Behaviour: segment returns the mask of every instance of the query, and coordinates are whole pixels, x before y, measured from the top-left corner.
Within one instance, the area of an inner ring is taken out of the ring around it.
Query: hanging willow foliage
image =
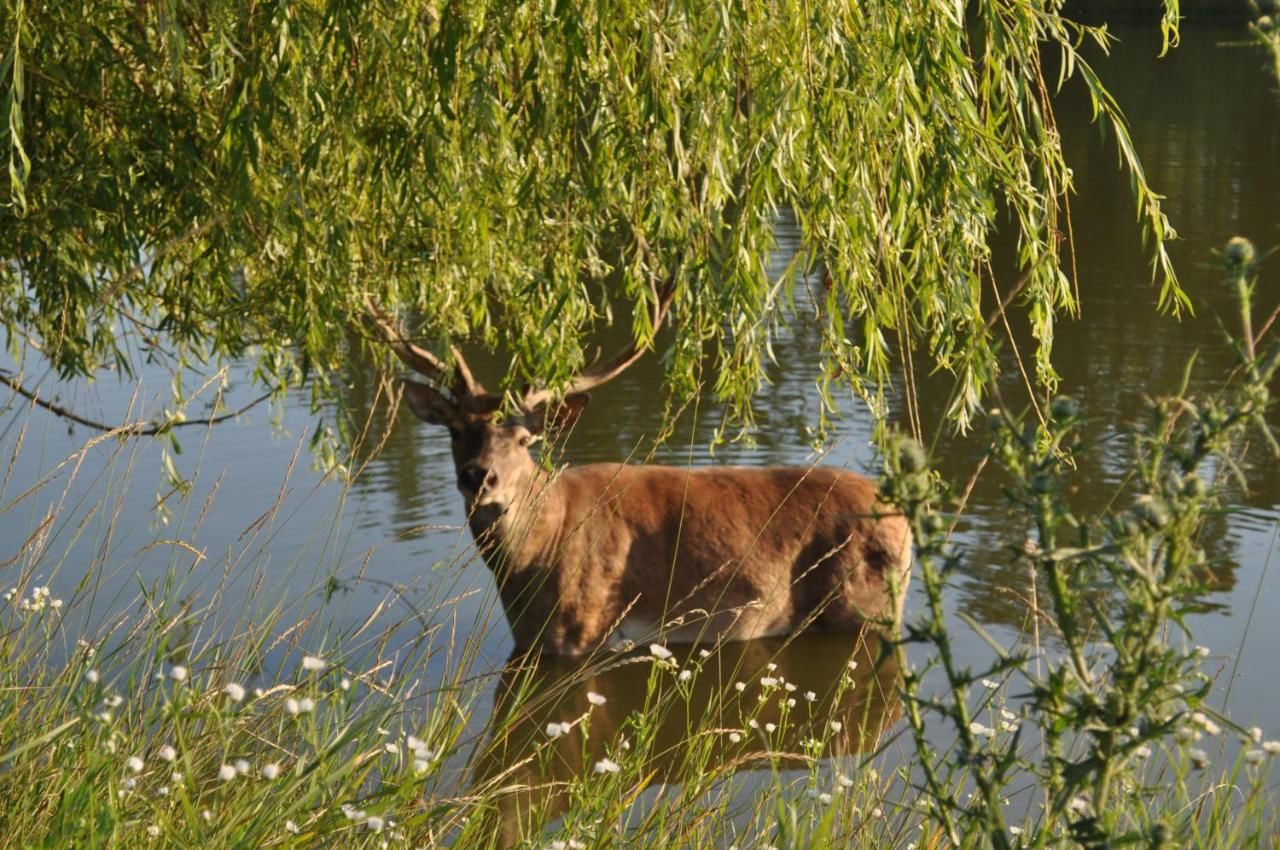
[[[1119,110],[1078,50],[1107,34],[1062,18],[1055,0],[876,0],[829,3],[810,0],[580,0],[404,0],[103,0],[44,3],[5,0],[0,25],[0,149],[9,169],[0,200],[0,314],[13,346],[37,345],[66,377],[133,364],[135,337],[163,339],[185,362],[258,354],[263,381],[327,375],[343,361],[366,296],[415,319],[416,338],[445,357],[453,342],[504,349],[514,356],[509,381],[561,382],[593,356],[592,335],[674,276],[679,285],[667,369],[674,398],[687,397],[704,378],[746,425],[772,334],[799,313],[824,329],[813,372],[826,391],[843,380],[874,399],[902,345],[922,345],[959,379],[953,414],[962,426],[996,372],[980,300],[996,220],[1017,223],[1019,262],[1029,277],[1021,296],[1040,344],[1038,376],[1050,385],[1054,317],[1077,306],[1062,267],[1063,201],[1071,185],[1050,106],[1050,93],[1068,78],[1085,86],[1118,145],[1150,251],[1161,305],[1176,310],[1184,300],[1164,250],[1171,231],[1135,157]],[[764,267],[780,210],[795,214],[810,265],[770,281]],[[1165,43],[1176,36],[1177,0],[1166,0]],[[647,310],[634,310],[633,334],[648,343]],[[1054,51],[1063,79],[1045,79],[1042,59]]]

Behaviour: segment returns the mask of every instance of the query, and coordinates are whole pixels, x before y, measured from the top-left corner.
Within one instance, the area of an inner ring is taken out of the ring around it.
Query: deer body
[[[798,628],[852,630],[868,622],[892,619],[898,614],[910,567],[910,536],[905,521],[876,504],[874,485],[861,476],[828,468],[763,468],[721,467],[689,469],[644,465],[597,464],[568,469],[548,481],[531,462],[529,495],[500,510],[468,498],[473,533],[494,574],[518,647],[571,656],[587,652],[616,637],[681,641],[755,638],[790,633]]]
[[[590,398],[587,391],[615,377],[641,356],[635,345],[574,378],[561,400],[542,389],[527,389],[516,413],[500,418],[503,397],[486,392],[455,347],[452,367],[408,340],[389,316],[370,300],[369,317],[400,359],[430,382],[403,382],[407,404],[420,419],[449,428],[458,485],[478,547],[494,573],[518,651],[535,649],[568,656],[588,652],[615,637],[683,641],[757,638],[805,629],[853,630],[867,623],[897,622],[909,574],[911,538],[907,521],[877,501],[874,484],[857,474],[825,467],[715,468],[687,469],[648,465],[592,464],[549,474],[533,461],[528,447],[550,425],[556,430],[572,425]],[[673,285],[656,294],[650,327],[659,328],[675,294]]]

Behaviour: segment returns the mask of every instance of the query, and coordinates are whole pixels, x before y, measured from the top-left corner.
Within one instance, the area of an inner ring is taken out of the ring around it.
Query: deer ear
[[[413,381],[402,381],[404,397],[411,411],[419,418],[429,423],[450,427],[454,426],[457,416],[456,406],[431,386]]]
[[[590,400],[590,393],[583,392],[569,395],[549,410],[544,405],[526,416],[525,424],[529,431],[535,434],[540,434],[547,431],[558,432],[572,429],[584,409]]]

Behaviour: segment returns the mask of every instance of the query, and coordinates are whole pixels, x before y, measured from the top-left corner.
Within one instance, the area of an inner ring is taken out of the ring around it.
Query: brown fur
[[[550,476],[535,464],[526,447],[543,422],[532,413],[513,423],[494,424],[489,413],[442,412],[438,393],[419,384],[407,384],[409,404],[422,418],[450,427],[456,465],[474,536],[495,577],[517,647],[570,656],[587,652],[618,636],[678,641],[754,638],[805,629],[853,630],[868,622],[896,622],[909,576],[911,541],[907,522],[876,501],[875,485],[860,475],[825,467],[722,467],[691,469],[646,465],[592,464]]]

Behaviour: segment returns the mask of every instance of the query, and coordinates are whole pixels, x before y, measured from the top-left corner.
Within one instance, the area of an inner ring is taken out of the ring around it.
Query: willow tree
[[[182,363],[254,356],[262,383],[282,387],[309,377],[325,393],[371,303],[402,316],[417,342],[447,360],[453,343],[502,349],[512,356],[508,387],[533,379],[555,388],[594,356],[593,333],[622,316],[640,344],[653,342],[647,306],[661,287],[677,288],[665,365],[675,400],[707,383],[746,425],[773,334],[800,314],[823,329],[813,378],[828,393],[840,381],[874,400],[896,358],[919,346],[958,377],[953,414],[962,425],[997,368],[981,294],[992,285],[1007,296],[1014,283],[989,280],[990,236],[997,221],[1014,222],[1018,235],[1019,295],[1039,342],[1038,373],[1048,383],[1054,318],[1077,307],[1062,263],[1063,201],[1072,187],[1050,104],[1055,86],[1082,84],[1117,143],[1151,254],[1159,304],[1175,310],[1183,299],[1164,251],[1170,228],[1131,148],[1122,115],[1079,50],[1086,41],[1106,45],[1106,33],[1063,18],[1058,0],[848,0],[679,0],[675,2],[468,0],[219,0],[4,0],[1,141],[9,176],[0,200],[0,314],[15,354],[37,348],[64,378],[132,367],[155,346]],[[765,274],[776,220],[782,211],[796,216],[805,251],[781,281]],[[1165,0],[1165,47],[1176,36],[1177,0]],[[1042,60],[1052,52],[1060,74],[1046,80]]]

